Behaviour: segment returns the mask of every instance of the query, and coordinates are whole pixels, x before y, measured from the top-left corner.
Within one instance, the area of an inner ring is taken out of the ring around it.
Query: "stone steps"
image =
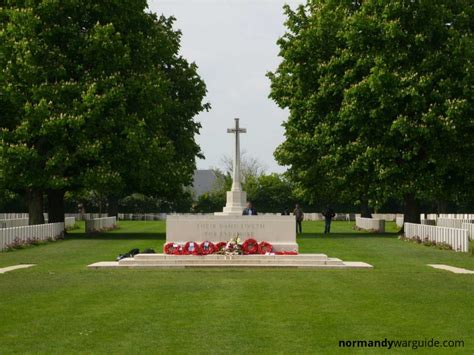
[[[266,266],[291,265],[299,266],[314,265],[341,265],[342,261],[338,259],[329,259],[324,261],[320,260],[313,261],[309,260],[278,261],[266,260],[209,260],[205,261],[201,260],[164,260],[160,261],[154,260],[141,260],[139,261],[131,259],[124,259],[119,262],[119,266],[149,266],[172,265],[183,265],[187,266],[202,265],[221,265],[225,266],[230,265],[243,265],[241,266],[250,265]]]
[[[215,255],[199,256],[185,255],[181,256],[162,254],[139,254],[132,258],[126,258],[119,261],[119,266],[128,267],[242,267],[310,267],[333,266],[340,266],[345,264],[340,259],[334,258],[329,258],[324,254],[275,255]]]
[[[91,268],[186,268],[239,268],[243,267],[248,268],[350,268],[372,268],[371,265],[361,262],[345,262],[336,258],[330,258],[324,254],[273,255],[235,255],[231,256],[221,255],[215,255],[199,256],[185,255],[181,256],[162,254],[139,254],[132,258],[127,258],[123,259],[118,262],[100,262],[87,266]]]
[[[155,267],[160,268],[243,268],[241,267],[248,268],[342,268],[347,267],[343,264],[337,264],[333,265],[331,264],[302,264],[294,263],[290,264],[286,263],[272,264],[258,264],[252,263],[244,264],[234,263],[204,263],[182,264],[171,263],[153,264],[146,265],[142,264],[122,265],[118,267],[139,268]]]
[[[132,259],[139,261],[151,260],[156,261],[166,260],[171,261],[177,260],[182,261],[190,261],[201,260],[207,262],[211,260],[247,260],[245,261],[254,260],[279,261],[279,262],[288,260],[289,261],[301,260],[302,261],[307,260],[314,261],[319,260],[324,261],[329,259],[326,254],[309,254],[287,255],[214,255],[199,256],[189,255],[178,255],[156,254],[138,254]]]

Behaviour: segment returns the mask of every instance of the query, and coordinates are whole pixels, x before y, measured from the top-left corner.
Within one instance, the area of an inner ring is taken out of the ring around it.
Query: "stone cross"
[[[242,188],[240,178],[240,139],[240,133],[245,133],[248,131],[244,128],[240,128],[239,123],[239,118],[235,118],[235,128],[231,128],[227,129],[227,133],[231,133],[235,134],[235,152],[233,164],[233,180],[232,187],[231,191],[242,191]]]

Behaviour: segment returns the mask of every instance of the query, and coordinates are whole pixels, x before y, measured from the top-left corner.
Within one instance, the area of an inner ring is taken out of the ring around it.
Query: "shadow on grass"
[[[320,233],[303,233],[298,235],[297,238],[309,238],[332,239],[345,239],[366,238],[383,238],[392,239],[397,238],[399,234],[396,232],[390,232],[379,234],[381,233],[340,233],[336,232],[328,234]]]
[[[75,233],[73,234],[69,234],[64,238],[67,240],[132,240],[136,239],[145,240],[165,240],[165,233],[99,233],[95,234]]]

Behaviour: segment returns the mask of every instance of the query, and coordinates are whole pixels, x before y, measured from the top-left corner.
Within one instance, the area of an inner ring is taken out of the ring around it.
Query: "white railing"
[[[462,225],[462,229],[466,230],[468,233],[468,238],[472,241],[474,241],[474,223],[463,223]]]
[[[17,227],[28,226],[29,224],[29,219],[27,218],[19,218],[15,219],[10,219],[0,220],[0,228],[10,228]]]
[[[30,240],[46,240],[51,238],[55,239],[63,235],[64,229],[64,223],[53,223],[49,224],[46,224],[0,229],[0,250],[4,250],[11,244],[17,241],[23,242],[27,242]]]
[[[88,220],[85,221],[85,229],[86,233],[101,232],[99,231],[108,230],[115,228],[117,223],[116,221],[116,217],[103,217],[105,218],[100,218]]]
[[[428,239],[437,243],[445,243],[449,245],[456,251],[467,252],[469,248],[468,231],[463,229],[450,228],[444,227],[426,225],[407,223],[405,223],[404,231],[407,238],[411,238],[418,237],[422,240]]]
[[[466,219],[446,218],[438,218],[436,225],[442,227],[455,228],[462,229],[462,225],[465,224],[470,223],[474,223],[474,220]]]
[[[357,217],[356,220],[356,226],[361,229],[371,231],[378,232],[382,233],[385,232],[385,220],[381,219],[365,218],[361,217]]]

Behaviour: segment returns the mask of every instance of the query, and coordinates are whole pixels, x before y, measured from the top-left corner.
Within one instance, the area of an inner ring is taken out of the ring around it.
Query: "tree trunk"
[[[59,190],[47,190],[48,204],[47,202],[48,210],[48,215],[49,223],[53,223],[64,222],[64,199],[65,191]]]
[[[445,200],[439,200],[437,203],[437,213],[439,214],[443,213],[448,213],[448,202]]]
[[[43,191],[36,189],[31,189],[27,191],[28,212],[29,214],[29,225],[44,224],[43,205]]]
[[[118,218],[119,202],[119,198],[116,196],[108,196],[108,210],[107,210],[109,218],[114,216]]]
[[[420,208],[419,201],[415,198],[414,194],[407,194],[404,198],[404,222],[407,223],[414,223],[419,224],[420,222]],[[403,227],[402,230],[403,232]]]
[[[370,211],[369,203],[367,198],[363,197],[361,199],[361,217],[366,218],[372,218],[372,215]]]

